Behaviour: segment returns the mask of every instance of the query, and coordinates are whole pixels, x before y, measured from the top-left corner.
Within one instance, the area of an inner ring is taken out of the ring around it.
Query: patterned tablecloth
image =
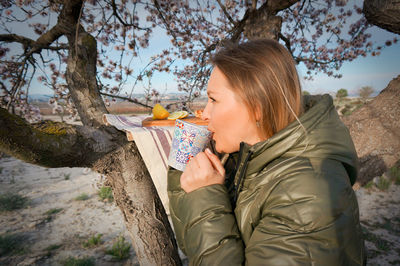
[[[103,121],[106,125],[111,125],[122,131],[126,132],[127,138],[130,141],[135,141],[139,151],[149,172],[166,211],[169,215],[167,188],[167,179],[168,157],[170,150],[174,128],[175,127],[142,127],[142,121],[147,117],[143,116],[134,117],[119,115],[104,114]]]

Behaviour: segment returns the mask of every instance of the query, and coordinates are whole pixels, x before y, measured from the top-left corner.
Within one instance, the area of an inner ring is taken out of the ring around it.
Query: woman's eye
[[[209,98],[211,102],[215,102],[215,99],[211,97],[209,97]]]

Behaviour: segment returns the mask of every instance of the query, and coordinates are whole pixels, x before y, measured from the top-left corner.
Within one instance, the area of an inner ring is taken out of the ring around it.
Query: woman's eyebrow
[[[207,95],[214,94],[215,94],[215,90],[211,89],[208,89],[207,91]]]

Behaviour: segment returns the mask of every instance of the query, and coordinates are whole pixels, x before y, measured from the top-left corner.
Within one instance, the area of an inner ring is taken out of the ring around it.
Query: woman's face
[[[208,120],[208,128],[213,134],[213,138],[216,143],[216,150],[219,152],[230,153],[238,151],[240,147],[240,142],[245,142],[251,145],[261,141],[255,119],[250,114],[245,104],[238,95],[236,95],[230,86],[224,74],[216,67],[215,67],[211,74],[207,87],[208,101],[206,107],[203,112],[203,119]]]

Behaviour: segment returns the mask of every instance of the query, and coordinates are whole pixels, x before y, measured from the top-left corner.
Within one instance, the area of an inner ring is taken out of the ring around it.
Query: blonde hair
[[[243,100],[248,109],[260,126],[260,131],[264,137],[269,138],[284,128],[293,121],[298,119],[302,112],[302,105],[301,88],[299,79],[294,60],[286,48],[276,41],[268,39],[260,39],[238,44],[229,44],[214,55],[211,61],[226,77],[235,93]],[[256,119],[255,115],[258,111],[260,115],[259,119]]]

